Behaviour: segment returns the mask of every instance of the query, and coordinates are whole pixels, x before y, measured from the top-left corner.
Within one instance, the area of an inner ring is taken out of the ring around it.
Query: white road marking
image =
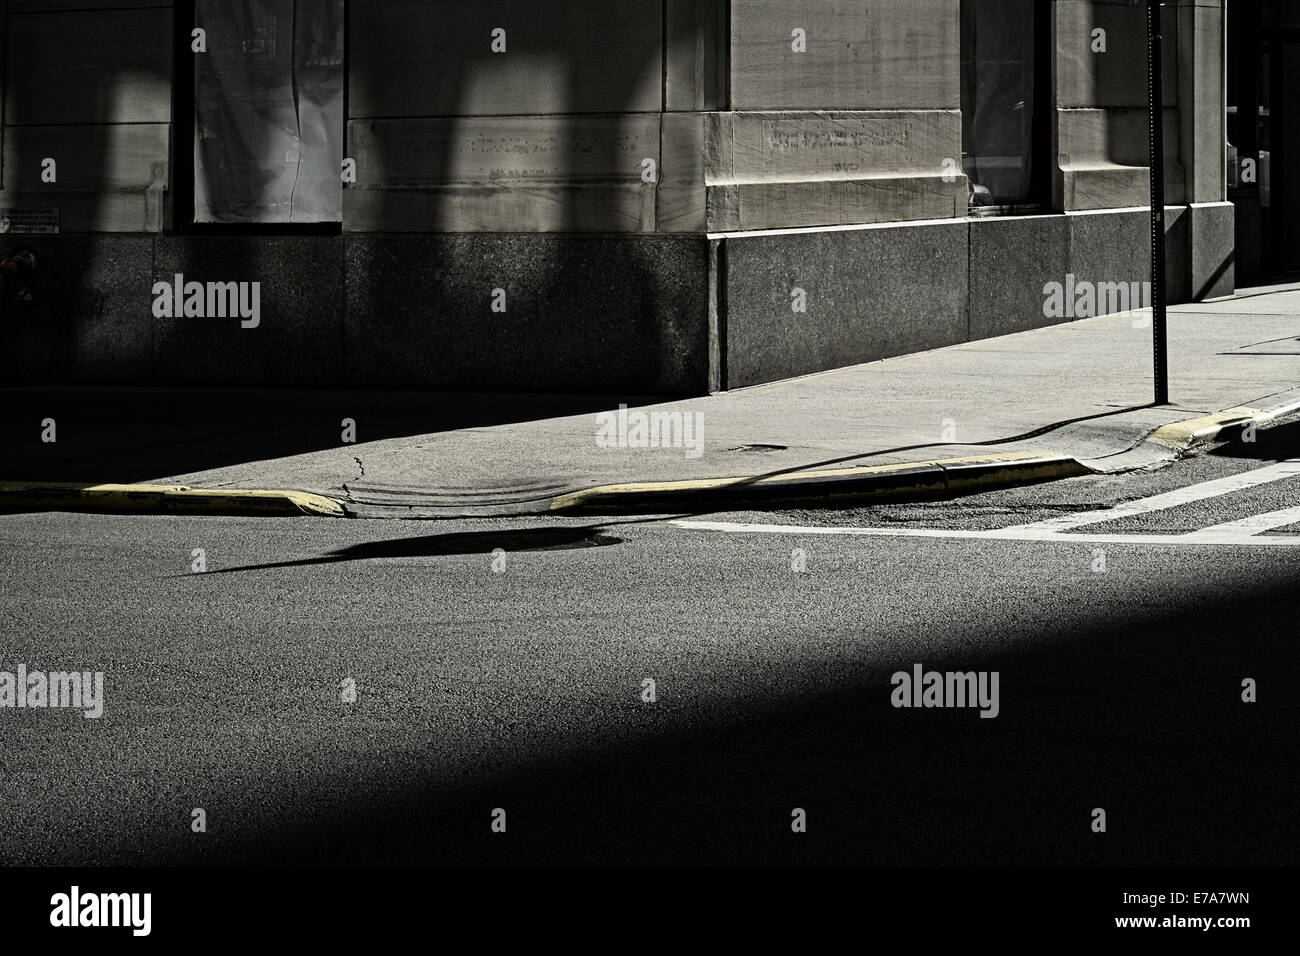
[[[988,530],[836,527],[802,526],[710,521],[674,520],[671,524],[689,530],[745,534],[826,535],[950,539],[1120,544],[1171,545],[1225,545],[1267,547],[1300,546],[1300,536],[1274,536],[1264,537],[1241,533],[1201,538],[1201,532],[1186,534],[1068,534],[1042,529],[1026,527]]]
[[[1254,516],[1209,527],[1193,532],[1190,536],[1201,537],[1230,536],[1242,534],[1252,535],[1278,528],[1300,523],[1300,506],[1289,508]]]
[[[1063,533],[1071,529],[1172,508],[1280,480],[1300,476],[1300,459],[1293,459],[1242,474],[1209,481],[1104,509],[1080,513],[1002,529],[977,530],[892,527],[878,528],[801,526],[713,521],[673,520],[672,525],[691,530],[749,534],[828,535],[949,539],[1159,545],[1224,545],[1258,547],[1300,547],[1300,536],[1264,536],[1260,533],[1300,522],[1300,506],[1267,513],[1182,534],[1133,534]]]
[[[1264,484],[1300,475],[1300,459],[1294,459],[1241,474],[1204,482],[1135,501],[1121,503],[1111,508],[1053,518],[1018,527],[1029,529],[1058,531],[1181,506]]]

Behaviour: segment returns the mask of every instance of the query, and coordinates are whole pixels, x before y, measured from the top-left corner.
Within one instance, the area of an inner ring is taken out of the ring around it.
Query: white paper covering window
[[[196,0],[196,26],[206,30],[206,53],[195,53],[195,221],[203,223],[317,223],[341,221],[341,168],[344,146],[344,0]]]

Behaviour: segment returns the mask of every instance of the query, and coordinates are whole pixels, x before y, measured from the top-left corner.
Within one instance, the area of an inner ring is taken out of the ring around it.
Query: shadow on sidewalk
[[[354,391],[346,392],[221,389],[47,388],[0,389],[0,479],[28,481],[136,482],[344,447],[345,419],[354,422],[356,444],[607,411],[624,402],[630,405],[663,403],[664,397],[607,398],[599,395],[553,395]],[[54,442],[42,441],[49,419],[54,421]]]

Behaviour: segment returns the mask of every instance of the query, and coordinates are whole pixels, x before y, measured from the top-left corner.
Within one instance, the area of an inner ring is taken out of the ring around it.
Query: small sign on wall
[[[45,235],[60,234],[60,212],[58,208],[40,209],[20,209],[0,208],[0,234],[11,235]]]

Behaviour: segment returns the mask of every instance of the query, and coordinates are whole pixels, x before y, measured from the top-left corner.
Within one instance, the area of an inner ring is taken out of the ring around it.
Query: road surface
[[[1292,864],[1300,859],[1294,799],[1300,568],[1300,494],[1300,424],[1282,424],[1150,473],[1084,478],[936,502],[764,513],[434,522],[142,517],[38,514],[0,516],[0,670],[103,672],[103,716],[92,720],[71,709],[0,709],[0,860],[6,863],[429,863]],[[972,674],[997,695],[981,706],[898,706],[901,682],[919,672]]]

